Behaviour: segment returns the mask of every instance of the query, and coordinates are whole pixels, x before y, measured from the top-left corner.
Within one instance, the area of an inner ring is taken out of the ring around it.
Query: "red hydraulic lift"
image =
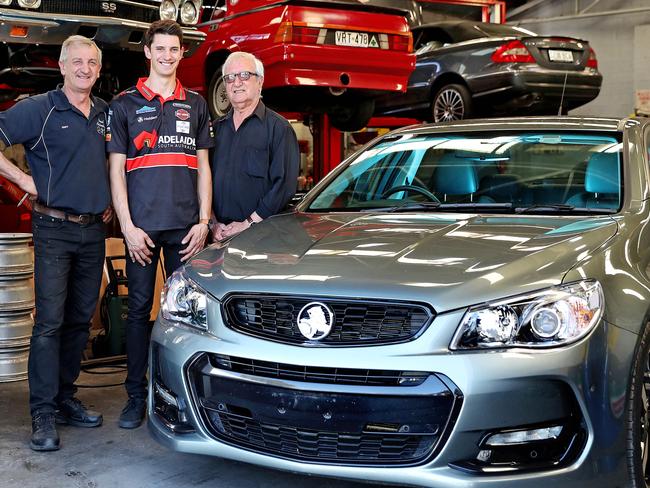
[[[313,136],[313,174],[314,182],[318,181],[343,160],[343,134],[331,126],[327,115],[313,115],[310,124]],[[421,3],[457,5],[463,5],[480,9],[483,22],[504,23],[506,16],[506,6],[504,0],[416,0]],[[377,117],[370,120],[369,127],[381,127],[396,128],[420,122],[418,120],[392,117]]]

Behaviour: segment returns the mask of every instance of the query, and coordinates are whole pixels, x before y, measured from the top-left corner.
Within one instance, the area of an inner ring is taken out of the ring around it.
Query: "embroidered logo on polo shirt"
[[[175,113],[176,118],[180,119],[181,121],[185,121],[189,119],[190,118],[190,114],[187,110],[183,109],[177,109]]]
[[[190,123],[189,121],[185,121],[177,120],[176,123],[176,132],[179,133],[189,134],[190,132]]]
[[[106,130],[106,126],[104,121],[101,117],[97,120],[97,124],[96,129],[98,133],[102,136],[105,136]]]
[[[173,102],[172,105],[172,106],[182,108],[190,109],[191,107],[190,105],[177,102]]]
[[[151,132],[143,131],[137,136],[133,139],[134,145],[138,151],[145,147],[149,148],[153,148],[156,144],[157,139],[158,137],[157,132],[155,130]]]
[[[147,106],[145,105],[135,111],[136,115],[154,112],[156,111],[156,108],[154,107]]]
[[[157,119],[159,117],[156,115],[152,116],[144,117],[140,116],[136,118],[138,119],[136,119],[138,123],[143,123],[144,121],[148,121]]]

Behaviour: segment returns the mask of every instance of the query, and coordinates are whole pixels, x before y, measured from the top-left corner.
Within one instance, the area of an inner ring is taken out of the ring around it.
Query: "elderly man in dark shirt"
[[[213,187],[213,209],[216,220],[213,227],[214,237],[218,240],[225,239],[278,212],[284,207],[295,193],[300,160],[299,147],[295,133],[287,120],[264,105],[260,100],[264,76],[263,64],[251,54],[243,52],[234,52],[227,58],[222,70],[228,97],[233,109],[214,124],[216,144],[212,159]]]

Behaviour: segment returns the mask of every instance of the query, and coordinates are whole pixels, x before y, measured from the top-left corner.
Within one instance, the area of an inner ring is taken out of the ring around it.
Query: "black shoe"
[[[142,421],[144,420],[146,409],[146,398],[129,397],[129,398],[119,418],[119,427],[127,429],[131,429],[136,428],[141,425]]]
[[[35,414],[32,418],[32,434],[30,442],[30,448],[35,451],[52,451],[60,449],[60,439],[55,426],[55,414],[48,412],[46,413]]]
[[[59,408],[56,412],[56,422],[60,424],[67,424],[79,427],[96,427],[101,425],[103,421],[102,414],[91,410],[87,410],[80,400],[76,398],[71,398],[62,401],[59,405]]]

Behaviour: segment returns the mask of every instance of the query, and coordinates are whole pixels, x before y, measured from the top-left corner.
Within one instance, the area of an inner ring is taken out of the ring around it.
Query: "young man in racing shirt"
[[[134,428],[141,424],[145,414],[147,388],[146,379],[149,339],[149,318],[153,302],[158,258],[162,248],[167,276],[203,247],[208,233],[212,189],[208,150],[214,145],[207,104],[199,94],[185,89],[176,78],[176,70],[183,55],[182,28],[174,21],[156,21],[150,27],[144,37],[144,52],[150,63],[149,77],[138,80],[137,85],[119,94],[110,105],[107,138],[112,198],[124,238],[127,257],[126,270],[128,281],[128,313],[126,329],[127,375],[125,385],[129,399],[120,416],[119,427]]]

